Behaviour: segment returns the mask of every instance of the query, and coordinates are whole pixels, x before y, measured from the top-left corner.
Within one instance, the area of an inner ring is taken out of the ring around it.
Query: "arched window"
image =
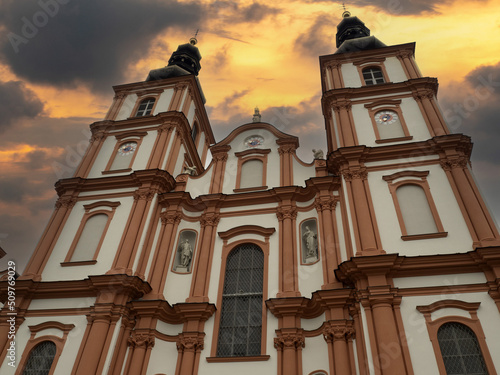
[[[487,375],[488,371],[475,334],[470,328],[463,324],[455,322],[449,322],[444,324],[438,329],[437,336],[443,360],[447,374],[460,375],[466,375],[470,374],[477,375]]]
[[[43,341],[37,345],[36,345],[30,353],[22,374],[23,375],[48,375],[49,373],[56,354],[56,345],[51,341]]]
[[[259,187],[263,185],[263,174],[264,166],[262,161],[257,159],[251,159],[253,160],[246,161],[242,164],[241,169],[240,183],[239,188]]]
[[[381,68],[377,67],[369,67],[362,70],[363,79],[364,79],[366,85],[373,85],[385,83],[385,81],[383,73]]]
[[[136,117],[150,115],[152,111],[155,102],[155,98],[146,98],[140,103],[136,113],[135,115]]]
[[[379,139],[387,139],[404,137],[409,134],[405,134],[399,114],[395,111],[391,109],[376,112],[374,116],[378,131]]]
[[[108,220],[108,214],[101,213],[89,217],[86,221],[75,248],[71,257],[71,261],[85,261],[94,259],[94,256],[101,242]]]
[[[424,190],[421,186],[413,184],[405,184],[400,186],[396,189],[396,193],[403,220],[407,235],[434,233],[438,232],[438,230]]]
[[[252,356],[261,355],[262,314],[264,253],[257,245],[247,243],[237,247],[229,253],[226,264],[222,300],[222,306],[217,347],[217,357]]]

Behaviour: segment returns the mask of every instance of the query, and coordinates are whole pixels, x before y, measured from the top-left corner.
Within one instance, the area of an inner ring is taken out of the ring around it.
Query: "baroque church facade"
[[[56,182],[58,199],[51,219],[23,274],[15,282],[16,310],[8,310],[8,280],[1,285],[0,357],[2,374],[25,375],[165,375],[252,374],[307,375],[496,374],[500,363],[500,283],[500,235],[474,181],[470,168],[471,140],[466,135],[450,133],[436,100],[438,81],[422,75],[414,58],[415,43],[387,46],[373,36],[363,22],[346,12],[338,26],[336,53],[320,57],[322,103],[328,152],[315,151],[315,161],[306,164],[296,156],[299,139],[261,121],[257,110],[253,122],[235,128],[224,140],[215,141],[204,105],[205,101],[198,79],[201,56],[194,40],[177,48],[165,68],[152,70],[145,81],[115,86],[115,98],[104,120],[91,124],[91,142],[74,176]]]

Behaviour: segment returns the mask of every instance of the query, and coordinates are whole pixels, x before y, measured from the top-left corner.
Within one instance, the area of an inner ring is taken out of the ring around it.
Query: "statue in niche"
[[[303,234],[302,237],[305,243],[306,247],[306,258],[310,258],[312,257],[317,258],[317,244],[316,240],[317,238],[317,234],[310,230],[310,229],[307,225]]]
[[[191,260],[192,259],[193,251],[192,247],[188,239],[186,239],[181,243],[179,247],[180,257],[181,255],[180,262],[180,266],[186,268],[188,267]]]

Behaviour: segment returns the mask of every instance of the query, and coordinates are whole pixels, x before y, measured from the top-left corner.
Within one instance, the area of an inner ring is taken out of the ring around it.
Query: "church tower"
[[[314,150],[314,160],[309,164],[296,157],[299,139],[265,122],[257,107],[251,122],[238,126],[222,140],[216,143],[204,106],[205,100],[198,77],[201,58],[196,39],[179,46],[164,68],[150,71],[145,81],[115,86],[115,96],[105,119],[91,125],[92,140],[73,177],[56,182],[58,199],[51,219],[22,276],[1,283],[0,359],[2,375],[47,375],[207,375],[224,373],[298,375],[496,374],[500,360],[492,355],[500,351],[500,235],[474,181],[470,167],[471,141],[466,135],[450,133],[437,103],[437,79],[422,76],[415,60],[415,43],[387,46],[375,37],[360,19],[345,11],[336,36],[337,52],[320,58],[323,113],[328,151]],[[9,303],[9,283],[15,281],[15,306]]]

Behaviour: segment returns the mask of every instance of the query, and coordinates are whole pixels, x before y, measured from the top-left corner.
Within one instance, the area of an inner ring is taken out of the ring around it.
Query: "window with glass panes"
[[[243,244],[231,251],[227,258],[223,290],[221,314],[217,350],[217,357],[253,356],[261,354],[262,314],[264,256],[262,250],[254,244]]]
[[[43,341],[39,344],[31,351],[26,364],[22,373],[22,375],[48,375],[50,371],[56,352],[56,345],[51,341]]]
[[[362,71],[363,77],[366,85],[372,85],[381,84],[385,82],[383,74],[381,69],[376,67],[370,67],[372,68],[367,68]]]
[[[450,322],[442,325],[439,329],[437,335],[438,340],[443,360],[447,374],[460,375],[487,375],[488,371],[476,337],[474,333],[470,328],[463,324],[455,322]]]
[[[145,116],[150,114],[154,105],[156,99],[150,98],[142,101],[139,106],[136,113],[136,116]]]

